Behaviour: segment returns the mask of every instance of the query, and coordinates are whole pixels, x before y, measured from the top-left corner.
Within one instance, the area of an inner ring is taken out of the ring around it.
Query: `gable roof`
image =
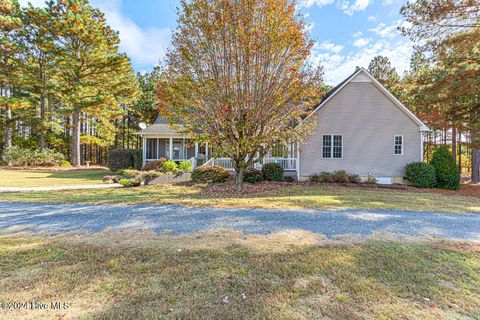
[[[403,104],[389,91],[364,68],[360,68],[351,75],[327,93],[325,96],[306,118],[303,121],[307,120],[309,118],[325,105],[325,104],[339,92],[350,82],[359,75],[362,74],[364,75],[383,93],[402,111],[408,116],[420,127],[420,131],[432,131]]]
[[[157,117],[154,123],[146,128],[137,133],[141,135],[146,134],[180,134],[182,133],[181,129],[183,128],[183,125],[175,125],[178,129],[178,130],[171,127],[169,123],[165,118],[161,117],[160,113],[158,113]]]

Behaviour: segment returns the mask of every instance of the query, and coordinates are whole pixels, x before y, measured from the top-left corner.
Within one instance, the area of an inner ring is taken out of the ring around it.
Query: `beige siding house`
[[[409,110],[364,69],[359,69],[328,93],[320,103],[303,121],[316,121],[315,131],[303,144],[295,143],[282,147],[273,147],[269,154],[255,165],[259,169],[266,163],[276,162],[282,165],[288,174],[296,176],[300,180],[305,180],[313,174],[325,171],[345,170],[359,175],[363,178],[374,177],[381,183],[394,183],[401,182],[406,164],[416,161],[423,161],[423,133],[430,130]],[[206,145],[199,145],[191,142],[178,131],[173,129],[159,117],[155,124],[139,132],[143,139],[144,163],[163,157],[171,158],[176,161],[183,160],[191,161],[194,166],[202,164],[223,166],[231,170],[232,166],[230,159],[216,157],[215,152]]]

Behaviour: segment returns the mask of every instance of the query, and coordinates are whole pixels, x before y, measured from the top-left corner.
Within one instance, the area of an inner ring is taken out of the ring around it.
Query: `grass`
[[[60,202],[65,203],[73,203],[78,202],[104,204],[141,204],[145,203],[172,204],[195,206],[244,207],[279,209],[331,209],[346,208],[409,210],[443,212],[480,212],[480,198],[476,197],[411,190],[370,189],[335,186],[305,185],[291,185],[273,190],[251,194],[242,195],[205,192],[205,186],[171,185],[135,188],[41,192],[9,193],[2,194],[2,201]]]
[[[335,319],[477,319],[480,312],[480,248],[471,244],[445,243],[405,243],[380,241],[352,244],[316,244],[279,237],[246,237],[237,233],[217,232],[179,237],[157,237],[141,234],[46,237],[22,235],[18,236],[5,235],[0,238],[0,301],[68,302],[70,307],[65,310],[0,310],[0,318],[19,319],[61,318],[68,319],[308,319],[316,318]]]
[[[59,171],[37,170],[0,170],[0,188],[5,187],[38,187],[63,186],[97,184],[102,184],[103,176],[112,173],[108,170],[104,169],[96,169],[94,170],[69,170]]]

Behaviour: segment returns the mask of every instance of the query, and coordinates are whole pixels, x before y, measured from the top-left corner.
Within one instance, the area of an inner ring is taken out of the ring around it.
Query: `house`
[[[302,143],[293,143],[287,146],[272,146],[270,153],[255,166],[259,168],[266,163],[274,162],[282,165],[287,174],[295,175],[300,180],[306,180],[311,175],[323,171],[345,170],[359,175],[363,178],[374,177],[381,183],[393,183],[402,182],[406,164],[417,161],[423,161],[423,133],[431,130],[363,68],[358,70],[330,91],[305,119],[312,118],[316,120],[316,126],[312,135]],[[174,130],[160,115],[154,123],[139,133],[143,138],[144,163],[162,157],[170,158],[176,161],[183,160],[191,161],[194,166],[202,164],[211,165],[219,165],[231,170],[232,166],[230,159],[215,157],[215,152],[206,144],[202,145],[194,142],[181,135],[181,126]]]

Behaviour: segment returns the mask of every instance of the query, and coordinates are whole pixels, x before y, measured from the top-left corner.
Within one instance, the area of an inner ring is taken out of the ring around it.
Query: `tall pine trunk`
[[[477,147],[479,146],[476,146],[472,147],[472,166],[471,179],[473,183],[479,183],[480,181],[480,148]]]
[[[455,163],[456,163],[457,157],[457,132],[455,127],[452,127],[452,135],[451,139],[452,147],[452,157]]]
[[[78,111],[74,111],[72,118],[73,122],[72,135],[72,165],[75,166],[80,166],[81,164],[80,140],[80,112]]]
[[[12,117],[12,112],[11,108],[7,105],[6,112],[6,118],[5,139],[5,147],[3,148],[7,149],[11,147],[12,145],[13,130],[12,126],[13,122]],[[11,90],[7,85],[4,89],[4,97],[8,99],[11,97]]]
[[[40,135],[40,152],[43,152],[45,148],[45,113],[46,103],[47,101],[43,93],[42,92],[40,99],[40,116],[41,120]]]

